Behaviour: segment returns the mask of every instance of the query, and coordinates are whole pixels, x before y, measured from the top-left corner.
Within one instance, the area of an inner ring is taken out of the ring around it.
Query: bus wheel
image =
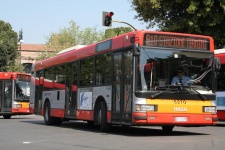
[[[106,132],[109,131],[110,127],[110,125],[111,124],[107,123],[107,110],[105,102],[103,102],[102,100],[101,105],[99,116],[100,124],[100,129],[102,132]]]
[[[4,119],[10,119],[11,117],[11,115],[3,115]]]
[[[53,117],[50,116],[50,104],[48,101],[46,104],[45,102],[44,109],[44,120],[46,125],[52,125],[53,123]]]
[[[163,132],[167,134],[167,133],[171,133],[174,127],[175,126],[171,126],[170,125],[166,126],[162,126],[162,128]]]

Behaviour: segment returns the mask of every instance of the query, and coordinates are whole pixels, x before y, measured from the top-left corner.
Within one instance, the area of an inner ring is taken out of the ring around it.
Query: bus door
[[[76,62],[75,63],[69,64],[66,65],[66,97],[65,106],[66,108],[65,113],[65,117],[70,118],[75,118],[76,116],[76,111],[77,93],[77,74],[78,66]]]
[[[37,71],[36,73],[36,77],[34,81],[35,83],[35,103],[34,107],[35,105],[34,112],[36,114],[41,114],[42,112],[42,100],[43,84],[44,80],[43,79],[43,71]]]
[[[1,88],[2,88],[1,93],[1,100],[2,98],[1,105],[1,109],[2,107],[1,111],[4,112],[11,112],[12,104],[12,96],[13,92],[12,89],[13,91],[12,85],[12,81],[8,80],[4,80],[6,81],[1,81],[3,85]]]
[[[124,51],[126,52],[122,52],[114,53],[113,59],[114,63],[113,70],[113,92],[112,111],[112,123],[122,123],[127,124],[131,123],[132,119],[131,113],[132,111],[132,62],[132,55],[131,51]]]

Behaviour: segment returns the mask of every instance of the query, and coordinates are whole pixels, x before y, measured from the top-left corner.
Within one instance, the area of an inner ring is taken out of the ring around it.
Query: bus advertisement
[[[31,75],[23,73],[15,72],[0,72],[0,115],[1,115],[6,119],[8,119],[12,117],[10,116],[17,115],[26,115],[31,114],[29,110],[29,105],[30,87],[30,83]]]
[[[215,58],[219,58],[221,64],[220,68],[221,69],[216,72],[216,98],[217,112],[218,120],[221,121],[225,121],[225,48],[221,49],[218,49],[214,50],[215,56]]]
[[[138,30],[114,37],[110,39],[61,53],[55,56],[35,63],[32,67],[30,109],[35,114],[44,116],[45,125],[60,125],[62,121],[75,120],[80,120],[87,121],[88,124],[100,126],[100,130],[103,132],[109,131],[111,125],[140,126],[161,126],[163,131],[167,132],[171,132],[175,126],[190,126],[188,127],[213,125],[217,124],[215,87],[214,42],[211,37],[198,35],[167,32],[163,32],[144,30]],[[176,81],[178,70],[183,71],[180,73],[186,76]]]

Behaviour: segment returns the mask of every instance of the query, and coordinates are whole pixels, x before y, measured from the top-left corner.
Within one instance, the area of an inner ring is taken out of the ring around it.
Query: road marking
[[[23,142],[23,144],[30,144],[32,142]]]

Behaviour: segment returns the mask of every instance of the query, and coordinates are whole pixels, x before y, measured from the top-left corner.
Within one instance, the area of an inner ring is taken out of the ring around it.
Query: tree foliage
[[[46,43],[48,51],[49,50],[55,51],[52,53],[48,53],[47,51],[42,53],[38,56],[38,60],[39,60],[53,56],[60,51],[67,48],[72,47],[76,45],[88,45],[94,43],[94,42],[102,40],[103,34],[103,32],[102,31],[98,32],[96,28],[97,27],[92,28],[88,28],[82,29],[73,21],[71,21],[69,27],[65,27],[61,29],[60,29],[58,33],[51,33],[49,37],[47,39],[47,43]]]
[[[208,35],[214,37],[216,47],[219,48],[225,44],[225,0],[169,0],[171,1],[165,0],[131,0],[131,6],[138,14],[134,17],[149,24],[147,28],[155,27],[153,26],[158,26],[159,30],[175,32],[190,33]]]
[[[51,57],[55,55],[60,51],[74,46],[77,45],[87,45],[104,40],[121,34],[132,31],[133,30],[129,27],[125,27],[115,28],[106,29],[105,32],[101,31],[97,31],[96,27],[92,28],[88,28],[82,29],[73,21],[71,21],[69,27],[65,27],[61,29],[60,29],[58,33],[51,33],[49,37],[48,36],[46,46],[46,51],[38,54],[37,60],[43,60],[43,59]],[[54,52],[49,52],[49,50],[53,51]]]
[[[120,27],[118,28],[110,28],[105,31],[105,34],[103,39],[106,39],[111,38],[115,36],[116,36],[129,32],[131,32],[133,30],[129,27]]]
[[[0,61],[0,70],[1,72],[8,71],[15,71],[17,68],[15,64],[15,60],[17,56],[17,49],[18,45],[17,44],[17,40],[18,36],[16,32],[12,30],[12,28],[10,24],[5,22],[1,20],[0,21],[0,54],[1,52]]]

